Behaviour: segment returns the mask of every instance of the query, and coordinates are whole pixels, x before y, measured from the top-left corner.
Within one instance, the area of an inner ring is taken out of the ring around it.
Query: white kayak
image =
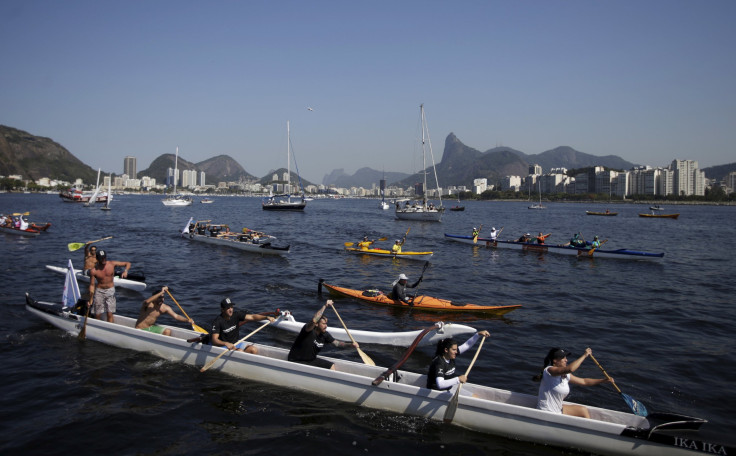
[[[114,276],[114,284],[116,287],[120,287],[137,291],[144,291],[147,285],[143,282],[122,278],[118,276]],[[67,267],[59,267],[48,265],[46,265],[46,268],[56,273],[67,275]],[[76,270],[76,278],[89,283],[90,277],[83,274],[82,271]]]
[[[419,330],[396,332],[381,332],[351,329],[350,333],[358,344],[380,344],[406,347],[410,346],[423,330]],[[477,332],[473,327],[459,324],[438,322],[435,329],[425,335],[417,345],[424,346],[433,345],[445,338],[465,335],[469,336]],[[299,333],[306,322],[295,321],[289,310],[279,312],[282,314],[270,325],[293,333]],[[328,327],[327,331],[337,340],[350,343],[350,338],[344,328]],[[269,320],[264,320],[260,323],[265,324]]]

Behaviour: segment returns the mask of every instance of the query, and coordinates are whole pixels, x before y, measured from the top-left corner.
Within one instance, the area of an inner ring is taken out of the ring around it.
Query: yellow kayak
[[[345,250],[352,253],[362,254],[392,258],[401,258],[419,260],[428,260],[433,254],[433,252],[415,252],[403,251],[400,253],[394,253],[390,250],[380,249],[366,249],[346,247]]]

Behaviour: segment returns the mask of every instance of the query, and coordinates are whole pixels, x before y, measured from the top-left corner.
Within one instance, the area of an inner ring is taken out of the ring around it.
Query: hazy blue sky
[[[701,167],[736,162],[736,0],[507,1],[157,1],[0,0],[0,123],[54,139],[91,167],[121,173],[124,155],[137,156],[139,171],[161,154],[180,148],[180,157],[195,163],[223,153],[232,156],[249,172],[259,177],[286,164],[286,120],[291,121],[292,140],[302,177],[319,184],[327,172],[339,167],[351,174],[362,167],[412,173],[422,167],[416,146],[420,102],[425,104],[435,158],[440,161],[446,136],[452,131],[466,145],[484,151],[501,144],[528,153],[539,153],[564,144],[593,155],[615,154],[634,163],[663,166],[675,158],[698,160]]]

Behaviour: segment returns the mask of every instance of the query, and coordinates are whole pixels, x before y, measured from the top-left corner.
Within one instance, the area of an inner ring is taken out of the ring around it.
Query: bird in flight
[[[306,108],[310,111],[313,111],[313,108],[309,107]]]

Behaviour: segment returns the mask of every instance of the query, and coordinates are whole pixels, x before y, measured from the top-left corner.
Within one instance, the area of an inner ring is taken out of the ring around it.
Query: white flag
[[[184,228],[181,232],[181,235],[184,236],[184,235],[189,233],[190,232],[189,229],[190,225],[193,221],[193,217],[190,217],[189,221],[187,223]]]
[[[81,295],[73,266],[71,260],[69,260],[62,298],[63,309],[74,307],[81,296]]]

